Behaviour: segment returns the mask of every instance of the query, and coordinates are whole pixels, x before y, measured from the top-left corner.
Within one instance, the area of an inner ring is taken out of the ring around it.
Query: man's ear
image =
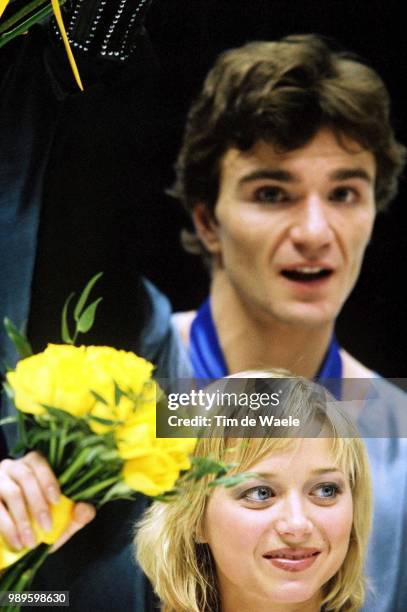
[[[197,203],[194,207],[192,214],[192,217],[196,232],[199,238],[209,253],[216,254],[220,253],[219,226],[212,212],[210,211],[205,203]]]

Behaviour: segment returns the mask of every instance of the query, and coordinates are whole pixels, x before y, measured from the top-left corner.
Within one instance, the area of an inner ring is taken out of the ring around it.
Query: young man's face
[[[206,245],[216,258],[218,268],[238,298],[255,316],[270,317],[281,322],[313,326],[334,321],[357,280],[366,247],[371,236],[375,215],[374,189],[375,173],[374,156],[346,137],[341,145],[329,129],[321,129],[309,143],[299,149],[286,153],[277,152],[272,145],[260,141],[247,153],[233,148],[227,151],[221,162],[220,188],[215,210],[215,221],[211,221],[204,232],[199,230],[204,225],[198,221],[203,208],[195,209],[195,219],[199,232]]]

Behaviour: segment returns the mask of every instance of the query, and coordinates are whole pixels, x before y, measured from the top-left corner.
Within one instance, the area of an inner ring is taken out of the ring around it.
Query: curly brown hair
[[[305,146],[322,126],[332,129],[340,142],[343,135],[350,137],[375,156],[377,167],[375,193],[377,210],[384,209],[396,193],[398,179],[404,166],[406,148],[396,141],[390,121],[390,103],[388,91],[378,74],[351,54],[332,50],[325,40],[315,35],[298,35],[287,37],[277,42],[254,42],[221,54],[204,82],[203,88],[190,109],[181,150],[176,165],[177,179],[171,193],[181,200],[190,213],[198,202],[204,202],[213,213],[216,204],[219,186],[220,160],[231,146],[243,151],[248,150],[259,140],[264,140],[285,152]]]

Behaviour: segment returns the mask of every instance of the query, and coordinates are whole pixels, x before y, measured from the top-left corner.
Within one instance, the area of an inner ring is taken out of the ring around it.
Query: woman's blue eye
[[[260,502],[265,501],[274,496],[274,492],[270,487],[264,486],[257,486],[259,487],[254,487],[245,492],[243,496],[245,500]]]
[[[336,497],[340,491],[339,486],[333,483],[328,483],[324,484],[317,485],[319,486],[314,489],[318,497],[325,499],[331,499]]]

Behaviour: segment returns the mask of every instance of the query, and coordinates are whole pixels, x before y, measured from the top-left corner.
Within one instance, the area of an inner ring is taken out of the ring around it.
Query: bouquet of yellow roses
[[[138,492],[151,496],[159,496],[172,489],[181,472],[190,468],[189,455],[194,448],[195,439],[156,439],[156,404],[163,395],[152,377],[153,365],[132,353],[101,346],[75,346],[71,344],[79,334],[91,328],[99,299],[86,307],[86,300],[98,275],[90,281],[79,299],[74,312],[76,328],[72,337],[67,326],[67,303],[63,315],[63,337],[68,344],[50,345],[41,353],[31,356],[28,343],[8,320],[7,325],[9,333],[25,358],[19,361],[15,369],[7,374],[6,389],[17,410],[17,415],[4,420],[9,422],[15,419],[19,430],[19,441],[14,451],[15,457],[35,449],[46,458],[58,479],[63,494],[57,504],[52,507],[52,529],[46,533],[33,518],[32,526],[39,544],[34,550],[25,549],[15,552],[0,535],[0,571],[5,570],[0,579],[0,591],[22,591],[28,588],[37,570],[47,555],[51,546],[59,537],[69,523],[74,502],[85,501],[92,503],[96,508],[114,499],[132,498]]]

